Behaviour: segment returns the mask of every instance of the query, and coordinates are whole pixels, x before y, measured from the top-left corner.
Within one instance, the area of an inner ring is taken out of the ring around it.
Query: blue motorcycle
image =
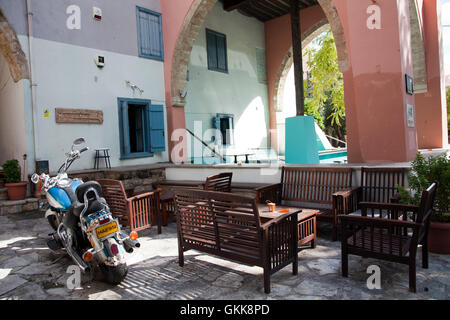
[[[41,190],[45,193],[48,205],[45,215],[54,231],[47,244],[52,251],[65,250],[75,263],[84,272],[90,272],[95,266],[99,267],[105,281],[112,284],[118,284],[125,278],[128,270],[123,251],[130,253],[136,248],[140,247],[137,232],[126,233],[122,230],[118,220],[114,218],[105,200],[101,195],[102,191],[99,182],[91,181],[84,183],[80,178],[70,179],[66,173],[74,161],[80,158],[81,154],[89,149],[88,146],[78,150],[74,147],[86,143],[82,137],[74,141],[70,152],[66,154],[66,159],[59,169],[57,175],[52,177],[44,173],[40,175],[32,174],[31,181],[36,184],[41,184]]]

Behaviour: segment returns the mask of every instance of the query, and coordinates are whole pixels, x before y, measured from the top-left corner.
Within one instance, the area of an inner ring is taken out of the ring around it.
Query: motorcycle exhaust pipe
[[[134,251],[133,247],[131,247],[128,243],[124,241],[123,244],[123,246],[126,252],[128,253],[132,253]]]
[[[124,246],[132,249],[133,248],[139,248],[140,246],[140,245],[139,241],[135,240],[132,240],[128,238],[124,240]]]

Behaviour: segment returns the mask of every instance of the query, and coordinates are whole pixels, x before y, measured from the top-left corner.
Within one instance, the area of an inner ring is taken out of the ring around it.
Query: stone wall
[[[102,179],[110,179],[122,181],[125,189],[131,193],[138,194],[154,190],[153,189],[153,183],[165,179],[165,167],[163,166],[153,168],[126,169],[116,170],[118,169],[95,171],[87,171],[73,172],[68,175],[72,178],[81,178],[84,182]]]

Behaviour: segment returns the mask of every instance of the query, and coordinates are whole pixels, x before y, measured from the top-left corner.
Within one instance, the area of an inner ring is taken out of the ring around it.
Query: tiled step
[[[16,213],[32,211],[40,209],[39,208],[39,203],[40,199],[36,198],[28,198],[24,200],[10,201],[12,200],[1,200],[0,203],[0,215],[6,215]]]

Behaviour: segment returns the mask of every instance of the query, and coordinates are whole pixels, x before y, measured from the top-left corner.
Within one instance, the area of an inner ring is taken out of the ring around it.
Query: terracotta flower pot
[[[428,237],[429,247],[429,251],[434,253],[443,254],[450,254],[450,223],[440,222],[430,222],[429,233]]]
[[[8,196],[10,200],[24,200],[26,196],[28,182],[20,182],[18,183],[6,183],[5,186],[7,189]]]

